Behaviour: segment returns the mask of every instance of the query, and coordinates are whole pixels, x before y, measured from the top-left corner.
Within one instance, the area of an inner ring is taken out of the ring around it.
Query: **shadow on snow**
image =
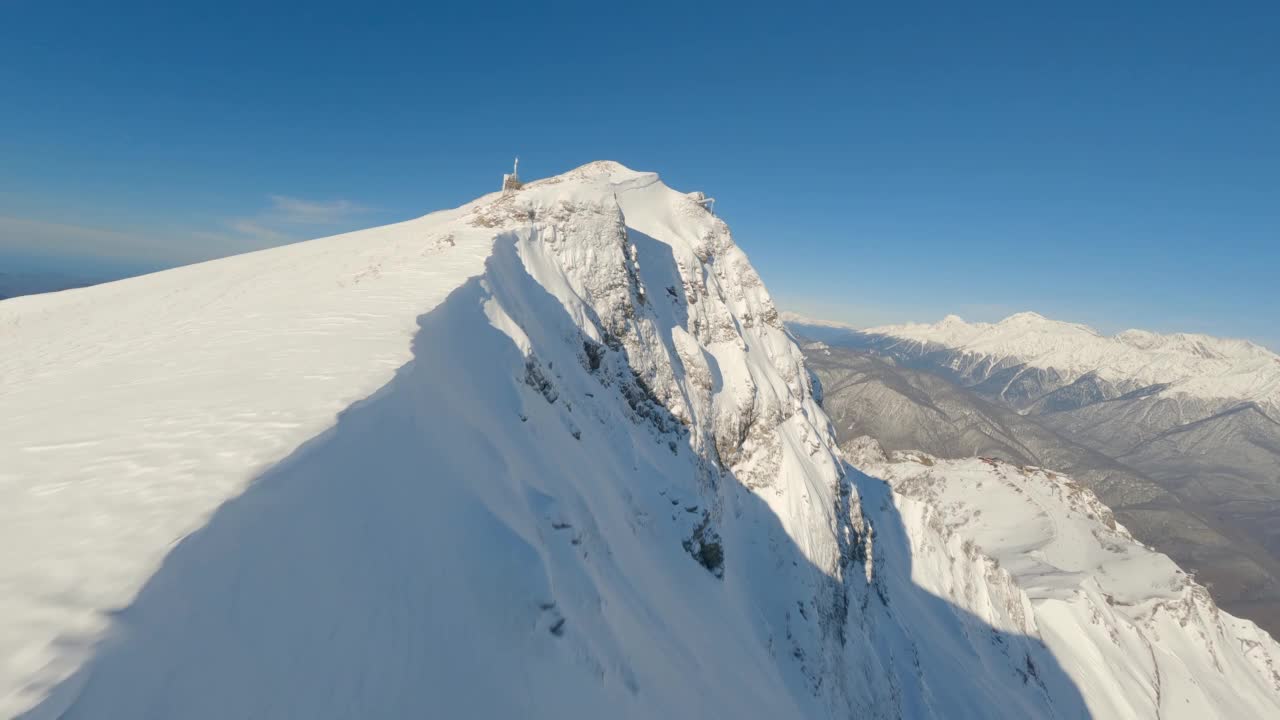
[[[625,414],[616,379],[606,385],[581,364],[577,327],[559,302],[528,275],[511,242],[499,241],[484,276],[470,280],[420,320],[411,359],[384,388],[340,413],[336,424],[266,471],[176,546],[128,607],[118,612],[93,658],[27,717],[498,717],[807,716],[853,712],[960,717],[1088,716],[1081,694],[1039,640],[1001,631],[912,583],[910,540],[884,484],[846,468],[874,527],[874,581],[866,582],[845,512],[837,524],[849,562],[837,578],[810,563],[766,504],[725,472],[721,486],[708,491],[687,443],[672,453],[667,436]],[[716,579],[682,549],[709,491],[722,498],[718,522],[725,549],[724,579]],[[669,248],[633,231],[650,297],[660,297],[670,285],[685,303]],[[490,321],[499,305],[527,335],[558,392],[552,402],[525,384],[526,353]],[[829,706],[834,683],[853,707]],[[660,323],[688,321],[676,312]]]

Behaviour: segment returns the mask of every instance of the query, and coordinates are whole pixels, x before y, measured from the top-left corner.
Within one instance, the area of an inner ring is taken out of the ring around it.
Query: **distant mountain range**
[[[936,352],[946,356],[945,366],[971,384],[982,384],[985,391],[1024,411],[1032,402],[1044,403],[1038,410],[1066,410],[1136,392],[1159,397],[1210,401],[1257,402],[1272,409],[1280,408],[1280,356],[1252,342],[1187,333],[1163,334],[1131,329],[1110,337],[1084,325],[1051,320],[1032,312],[1023,312],[996,323],[968,323],[953,315],[935,324],[904,324],[867,329],[864,334],[881,338],[879,345],[894,348],[895,354],[921,356]]]
[[[892,450],[919,450],[943,457],[995,456],[1072,473],[1095,490],[1134,534],[1197,573],[1224,607],[1280,633],[1280,356],[1251,342],[1188,334],[1165,335],[1133,329],[1110,337],[1083,325],[1050,320],[1034,313],[1019,313],[997,323],[968,323],[952,315],[935,324],[904,324],[862,330],[793,315],[784,316],[794,334],[809,340],[806,356],[824,387],[824,404],[843,442],[868,434]]]

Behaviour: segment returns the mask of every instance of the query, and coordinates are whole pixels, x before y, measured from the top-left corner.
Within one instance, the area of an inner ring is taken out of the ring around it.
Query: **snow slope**
[[[416,220],[75,291],[0,302],[0,714],[38,718],[411,717],[1079,717],[1114,705],[1070,672],[1092,646],[1052,650],[1042,643],[1030,595],[977,552],[956,556],[953,532],[902,514],[884,485],[851,470],[841,458],[802,361],[758,276],[719,218],[650,174],[604,161]]]
[[[911,323],[866,329],[865,333],[896,338],[923,346],[942,346],[990,366],[1017,364],[1060,373],[1065,386],[1090,373],[1127,391],[1164,383],[1170,386],[1160,391],[1167,396],[1183,395],[1203,399],[1226,399],[1261,402],[1280,409],[1280,356],[1248,341],[1182,333],[1164,335],[1140,330],[1130,330],[1108,337],[1085,325],[1051,320],[1032,312],[1022,312],[995,323],[968,323],[953,314],[934,324]]]
[[[990,459],[939,460],[923,453],[895,453],[891,462],[868,437],[853,451],[865,471],[885,478],[895,491],[894,499],[909,527],[943,526],[952,539],[951,557],[978,554],[990,557],[994,574],[1006,575],[1026,594],[1038,632],[1081,688],[1095,717],[1210,717],[1249,718],[1276,717],[1280,680],[1280,645],[1254,624],[1218,610],[1207,592],[1166,557],[1138,543],[1091,492],[1064,475]],[[932,589],[938,581],[924,574],[921,582]],[[920,548],[918,562],[938,548]]]
[[[239,256],[90,288],[0,302],[0,575],[0,716],[26,704],[83,661],[108,622],[102,610],[126,605],[177,539],[200,527],[220,503],[243,490],[253,477],[332,425],[338,412],[384,385],[408,359],[418,314],[440,303],[462,280],[481,271],[492,244],[491,234],[466,227],[463,209],[386,227]]]

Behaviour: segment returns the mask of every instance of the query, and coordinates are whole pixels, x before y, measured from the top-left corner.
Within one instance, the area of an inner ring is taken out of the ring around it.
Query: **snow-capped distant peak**
[[[1023,311],[1009,316],[1002,320],[1000,324],[1023,324],[1030,323],[1049,322],[1047,318],[1033,311]]]

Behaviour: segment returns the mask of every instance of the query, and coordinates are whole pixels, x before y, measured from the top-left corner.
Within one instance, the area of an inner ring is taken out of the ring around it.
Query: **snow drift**
[[[0,528],[0,713],[35,717],[806,717],[1078,717],[1121,710],[1141,716],[1151,705],[1121,706],[1079,666],[1096,661],[1093,640],[1044,645],[1032,595],[978,551],[956,555],[953,532],[900,512],[897,495],[842,461],[801,359],[755,271],[698,193],[676,193],[653,175],[602,162],[417,220],[91,288],[1,303]],[[1260,632],[1255,647],[1215,645],[1220,654],[1248,654],[1200,682],[1249,683],[1253,707],[1276,708],[1280,690],[1262,682],[1259,657],[1275,658],[1274,644]],[[1118,675],[1147,677],[1149,659],[1111,652]]]

